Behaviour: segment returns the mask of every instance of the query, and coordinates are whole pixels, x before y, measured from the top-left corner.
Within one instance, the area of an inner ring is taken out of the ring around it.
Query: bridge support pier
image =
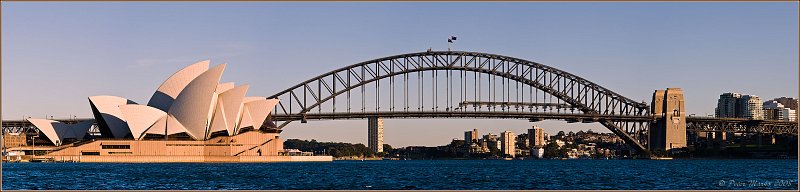
[[[720,131],[716,131],[715,133],[714,131],[714,149],[718,149],[717,150],[721,149],[725,149],[727,146],[727,133],[725,132]]]
[[[683,92],[680,88],[668,88],[665,90],[656,90],[653,95],[651,110],[656,120],[650,125],[648,147],[651,151],[666,151],[677,148],[682,148],[687,146],[686,122]]]
[[[756,136],[757,148],[761,148],[762,147],[763,139],[763,134],[757,133]]]
[[[770,143],[771,145],[775,145],[776,143],[776,135],[772,134],[774,135],[770,135],[770,139],[771,139]]]
[[[369,117],[368,120],[368,146],[372,151],[376,153],[383,152],[383,119],[379,117]]]

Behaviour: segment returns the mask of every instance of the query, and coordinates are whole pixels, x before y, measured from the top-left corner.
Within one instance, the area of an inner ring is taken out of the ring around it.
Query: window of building
[[[130,145],[102,145],[102,149],[130,149]]]
[[[97,151],[93,152],[86,151],[82,152],[82,155],[100,155],[100,152],[95,152]]]

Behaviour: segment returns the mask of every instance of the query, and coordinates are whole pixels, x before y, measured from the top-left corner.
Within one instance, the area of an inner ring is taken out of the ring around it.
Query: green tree
[[[386,151],[392,151],[393,149],[391,145],[387,144],[383,144],[383,150]]]
[[[374,157],[375,153],[371,150],[362,144],[355,144],[336,142],[319,142],[315,140],[308,141],[304,140],[293,139],[289,139],[284,142],[284,148],[289,149],[298,149],[302,151],[315,152],[320,153],[324,151],[328,154],[335,157],[355,156],[362,157]]]
[[[490,155],[497,156],[501,156],[502,152],[501,154],[500,148],[499,150],[496,145],[489,144],[488,146],[490,153]]]
[[[543,157],[546,158],[555,158],[562,157],[564,151],[554,142],[550,142],[544,146],[544,150],[545,150]]]

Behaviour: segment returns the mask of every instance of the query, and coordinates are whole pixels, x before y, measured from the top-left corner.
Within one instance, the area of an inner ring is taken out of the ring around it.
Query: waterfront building
[[[3,132],[2,137],[2,146],[3,148],[18,147],[27,146],[27,136],[28,136],[26,132],[19,132],[15,133],[7,132]]]
[[[483,136],[483,139],[485,143],[483,146],[488,146],[486,147],[492,146],[496,149],[501,149],[501,144],[500,139],[498,136],[491,133],[487,133],[489,134]]]
[[[796,110],[788,108],[784,108],[783,111],[783,113],[784,115],[782,120],[787,121],[797,121],[797,114]]]
[[[764,119],[767,120],[779,120],[783,119],[783,110],[779,109],[777,109],[763,108],[764,114]]]
[[[763,103],[759,97],[755,95],[742,95],[740,99],[741,118],[760,120],[764,118],[762,107]]]
[[[482,153],[484,152],[481,147],[481,146],[476,143],[472,143],[468,145],[468,154],[473,154]]]
[[[715,110],[715,116],[722,118],[744,118],[751,119],[760,120],[765,118],[764,110],[762,108],[763,104],[760,98],[756,95],[745,95],[738,93],[723,93],[718,100],[718,104]]]
[[[776,98],[768,101],[766,102],[775,101],[781,104],[785,107],[794,110],[798,110],[798,106],[799,102],[798,99],[793,98],[781,97],[780,98]]]
[[[249,85],[234,86],[234,83],[219,83],[226,64],[219,65],[209,68],[210,61],[206,60],[191,65],[178,71],[161,84],[147,104],[143,105],[121,97],[105,95],[87,97],[94,119],[73,124],[69,124],[48,119],[26,119],[42,133],[41,137],[50,142],[49,151],[43,158],[79,160],[85,162],[184,162],[239,161],[250,162],[315,160],[329,161],[330,156],[314,159],[283,156],[283,141],[279,136],[280,130],[267,118],[279,100],[262,97],[245,97]],[[95,122],[100,134],[96,138],[87,132]]]
[[[784,119],[784,110],[782,109],[786,108],[783,105],[776,101],[767,101],[763,103],[762,108],[764,112],[764,119],[767,120],[780,120]]]
[[[489,134],[483,136],[483,139],[487,141],[494,141],[498,139],[498,136],[491,133],[487,133]]]
[[[530,145],[528,133],[524,133],[517,135],[516,142],[516,144],[517,148],[522,149],[529,149],[533,146]]]
[[[544,152],[545,154],[545,149],[543,148],[532,148],[531,151],[531,155],[534,157],[539,158],[543,158]]]
[[[466,145],[469,145],[473,143],[477,143],[480,138],[479,138],[477,129],[473,129],[472,131],[466,131],[464,134],[464,140]]]
[[[488,145],[489,143],[487,141],[483,140],[481,142],[481,148],[480,150],[485,153],[488,152],[490,152],[490,150],[488,146],[490,145]]]
[[[515,150],[515,157],[530,157],[531,155],[531,150],[527,149],[523,149],[517,148]]]
[[[534,126],[530,129],[528,129],[528,136],[529,136],[528,140],[532,147],[530,148],[540,148],[546,145],[544,130],[538,126]]]
[[[558,140],[555,140],[556,145],[560,148],[561,147],[563,147],[566,143],[562,140],[556,139]]]
[[[167,138],[202,141],[208,140],[214,135],[222,135],[233,136],[245,129],[261,128],[270,112],[279,101],[275,99],[268,99],[264,97],[244,97],[249,87],[245,85],[234,87],[233,83],[218,84],[226,64],[222,64],[209,69],[210,60],[195,63],[175,73],[162,84],[153,95],[146,106],[121,97],[104,95],[88,97],[89,103],[102,138],[109,138],[141,140],[147,138]],[[86,121],[75,124],[67,124],[46,119],[27,119],[33,124],[55,145],[59,146],[67,139],[83,139],[94,122]]]
[[[774,100],[770,100],[763,103],[763,107],[762,105],[764,115],[764,119],[769,120],[795,121],[797,116],[796,115],[796,110],[786,107],[780,102]]]
[[[515,146],[515,142],[516,136],[513,132],[509,131],[503,131],[501,135],[501,147],[500,147],[502,154],[507,156],[514,157],[516,153]]]
[[[721,94],[718,100],[717,108],[715,110],[715,116],[722,118],[732,118],[741,117],[740,112],[740,107],[739,100],[742,94],[733,92],[734,93],[725,93]]]
[[[565,157],[569,159],[576,159],[578,158],[580,154],[578,150],[576,149],[571,149],[566,151]]]
[[[374,117],[370,117],[372,118],[368,118],[368,147],[374,152],[378,153],[383,152],[383,120],[382,118]]]

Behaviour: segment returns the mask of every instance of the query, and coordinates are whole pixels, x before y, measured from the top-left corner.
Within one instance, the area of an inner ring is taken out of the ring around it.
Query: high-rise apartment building
[[[490,148],[501,149],[501,142],[498,140],[500,139],[498,136],[491,133],[487,133],[489,134],[483,136],[483,141],[482,146],[487,146],[485,147]],[[489,146],[493,146],[494,147],[489,147]]]
[[[764,118],[764,116],[762,108],[763,103],[759,97],[755,95],[742,95],[739,101],[741,112],[741,118],[754,119],[758,120]]]
[[[540,148],[546,145],[544,133],[544,131],[541,127],[534,126],[530,129],[528,129],[528,133],[529,141],[531,148]]]
[[[796,110],[795,110],[788,108],[784,108],[783,111],[783,119],[781,120],[790,121],[797,121],[797,115]]]
[[[768,101],[766,102],[772,101],[776,101],[781,104],[785,107],[794,110],[798,110],[798,106],[799,102],[798,99],[793,98],[781,97],[780,98],[776,98]]]
[[[798,99],[783,97],[779,97],[781,98],[777,98],[764,102],[763,106],[765,114],[765,119],[773,120],[796,121],[798,117],[796,112],[798,107]],[[780,118],[775,114],[780,114]]]
[[[741,93],[723,93],[718,100],[718,104],[715,113],[715,117],[728,118],[733,118],[740,117],[739,100],[741,97]]]
[[[517,135],[516,141],[518,143],[516,144],[518,149],[530,149],[532,145],[530,144],[529,139],[529,134],[525,133],[524,133]]]
[[[765,115],[762,106],[763,104],[758,96],[754,95],[743,95],[739,93],[723,93],[718,100],[718,104],[715,110],[715,116],[722,118],[736,118],[759,119],[764,119]]]
[[[781,104],[776,101],[768,101],[763,103],[762,108],[764,112],[764,119],[767,120],[783,120],[784,118],[784,110],[782,109],[787,109]]]
[[[501,151],[503,155],[510,157],[514,157],[516,149],[515,146],[516,141],[515,143],[516,136],[513,132],[509,131],[503,131],[501,137]]]
[[[464,140],[466,145],[469,145],[473,143],[477,143],[480,138],[479,138],[477,129],[473,129],[472,131],[466,131],[464,134]]]
[[[371,117],[369,118],[368,119],[368,147],[373,151],[377,153],[382,152],[383,152],[383,119],[378,117]]]
[[[782,120],[783,118],[783,112],[785,112],[781,109],[775,108],[763,108],[764,118],[764,120]]]

